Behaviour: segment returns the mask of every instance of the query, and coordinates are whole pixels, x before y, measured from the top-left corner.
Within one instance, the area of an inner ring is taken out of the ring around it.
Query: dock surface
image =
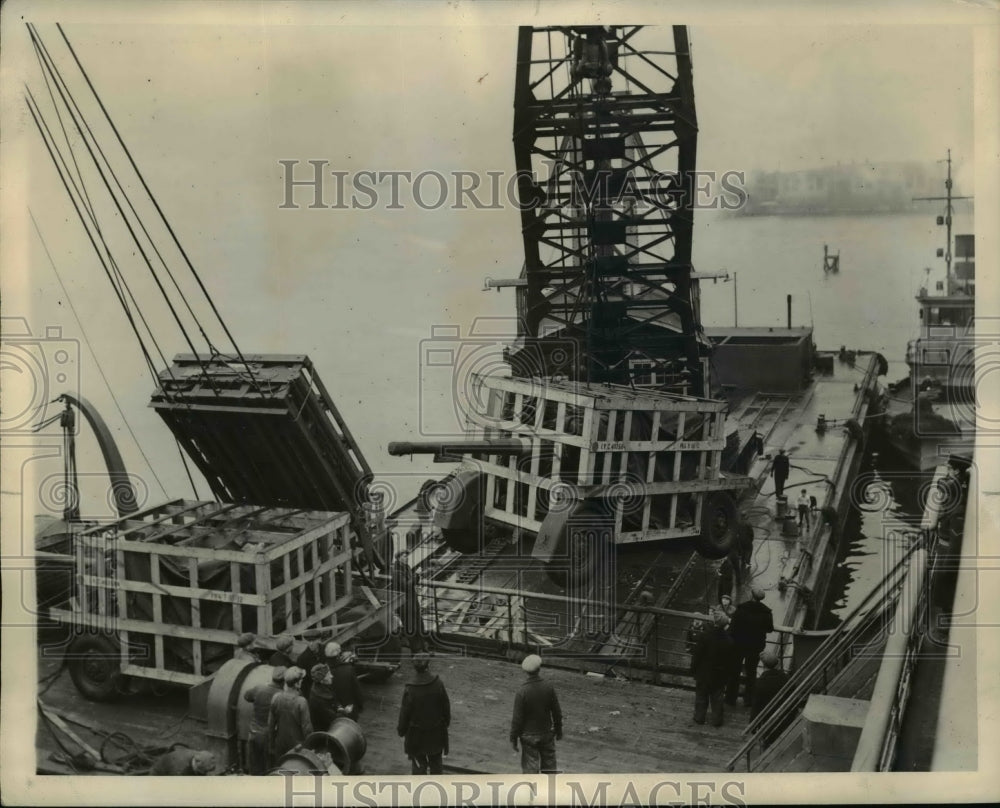
[[[555,685],[564,715],[564,738],[556,744],[559,770],[580,773],[676,773],[719,772],[739,747],[748,715],[746,708],[726,706],[726,722],[718,728],[693,723],[694,691],[656,686],[544,667],[541,675]],[[520,772],[520,755],[509,745],[509,725],[515,692],[526,677],[518,664],[481,658],[435,656],[430,665],[446,685],[452,706],[449,755],[445,759],[446,772],[515,774]],[[123,732],[142,745],[181,743],[197,748],[203,741],[204,725],[188,715],[185,691],[176,688],[159,695],[126,696],[114,704],[89,703],[78,694],[67,671],[62,673],[42,697],[48,706],[80,724],[110,732]],[[362,763],[366,776],[410,774],[410,767],[395,729],[403,689],[413,670],[406,660],[401,668],[383,684],[364,684],[366,703],[360,719],[368,745]],[[61,772],[49,755],[60,752],[52,737],[40,723],[37,738],[39,772]],[[70,724],[98,749],[103,739],[77,724]],[[39,657],[39,676],[56,671],[59,663]]]

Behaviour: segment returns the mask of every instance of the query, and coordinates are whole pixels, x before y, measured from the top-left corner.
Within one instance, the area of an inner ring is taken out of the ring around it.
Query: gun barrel
[[[392,456],[401,456],[417,454],[452,455],[456,456],[475,453],[497,455],[523,455],[531,452],[531,442],[514,439],[433,441],[415,442],[389,442],[388,453]]]

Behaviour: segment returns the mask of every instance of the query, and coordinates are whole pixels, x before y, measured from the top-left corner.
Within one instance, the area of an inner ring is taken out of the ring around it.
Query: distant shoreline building
[[[913,161],[843,164],[819,168],[788,171],[760,171],[748,174],[745,187],[748,194],[746,204],[736,212],[740,215],[818,215],[896,213],[927,213],[926,204],[912,201],[915,196],[938,196],[941,188],[941,166]]]

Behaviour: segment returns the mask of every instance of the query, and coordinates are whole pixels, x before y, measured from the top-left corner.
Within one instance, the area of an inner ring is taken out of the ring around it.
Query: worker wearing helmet
[[[273,697],[270,705],[268,723],[268,736],[271,758],[276,760],[297,745],[302,743],[313,731],[308,704],[300,692],[301,682],[304,676],[302,669],[293,666],[288,668],[284,676],[284,690]]]

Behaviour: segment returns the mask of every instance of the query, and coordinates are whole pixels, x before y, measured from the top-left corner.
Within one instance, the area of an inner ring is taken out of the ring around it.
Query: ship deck
[[[695,724],[692,719],[694,696],[691,690],[661,687],[569,671],[545,668],[542,675],[555,685],[564,715],[564,738],[556,744],[560,771],[596,773],[719,772],[740,746],[749,711],[742,707],[727,707],[726,721],[720,728]],[[518,664],[482,658],[435,656],[430,669],[440,675],[448,690],[452,707],[449,754],[445,759],[446,773],[518,773],[520,757],[509,745],[508,732],[514,694],[525,677]],[[124,733],[137,743],[161,746],[179,743],[198,749],[204,742],[204,725],[188,715],[187,695],[183,689],[172,689],[160,695],[128,695],[111,705],[85,701],[77,692],[68,673],[62,673],[41,697],[47,707],[60,713],[81,738],[100,751],[103,738],[93,730]],[[395,728],[403,689],[412,669],[407,663],[383,684],[363,684],[367,704],[360,718],[368,748],[361,762],[366,775],[409,775],[409,765]],[[39,773],[72,774],[73,770],[51,758],[61,752],[53,738],[40,722],[37,739]],[[59,668],[57,659],[39,656],[39,675],[43,677]],[[114,757],[123,754],[120,744],[108,748]]]

